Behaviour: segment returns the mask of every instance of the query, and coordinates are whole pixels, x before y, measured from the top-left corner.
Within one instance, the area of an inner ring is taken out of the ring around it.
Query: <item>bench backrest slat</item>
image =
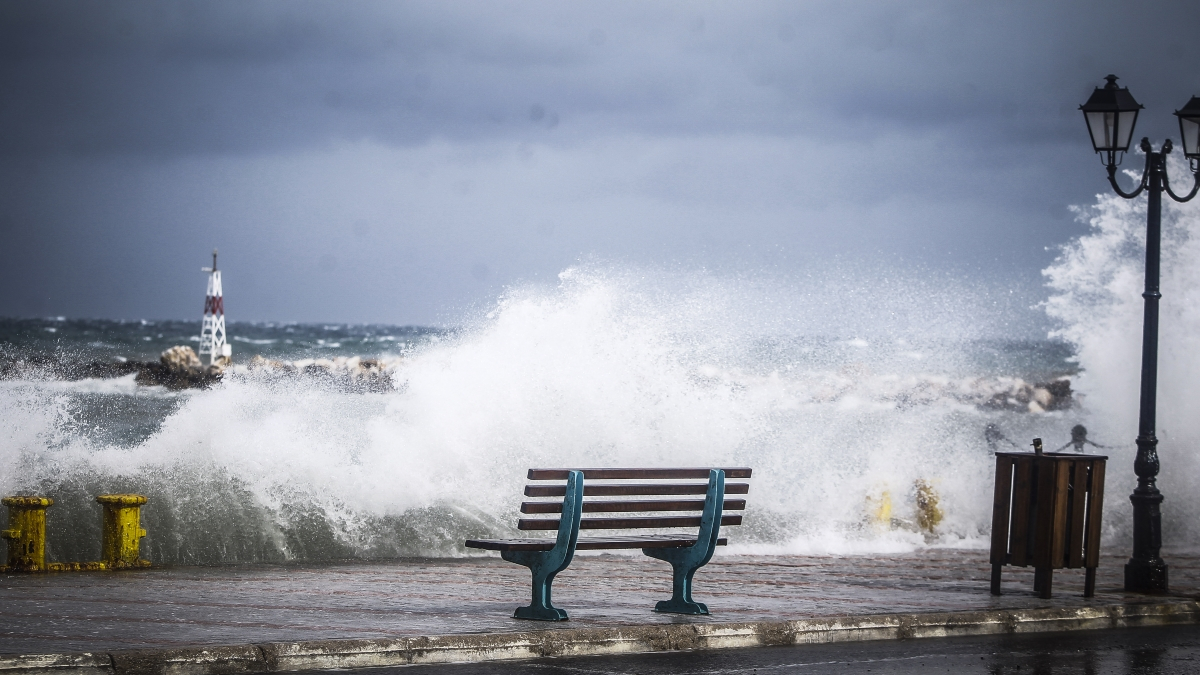
[[[707,483],[641,484],[587,484],[585,479],[584,492],[585,497],[602,496],[643,496],[666,495],[705,495],[708,488]],[[526,485],[524,492],[526,497],[561,497],[565,495],[565,484],[556,485]],[[748,494],[749,483],[725,483],[725,494]]]
[[[705,500],[676,500],[672,501],[652,500],[639,500],[637,501],[598,501],[584,502],[582,512],[587,513],[651,512],[660,511],[703,511]],[[562,509],[562,502],[523,502],[520,509],[522,513],[533,514],[560,513]],[[745,510],[746,499],[728,499],[723,501],[723,511]]]
[[[569,470],[583,471],[586,486],[586,480],[640,479],[638,480],[659,479],[708,479],[710,468],[594,468],[592,469],[529,469],[527,479],[532,480],[565,480]],[[726,479],[749,479],[753,469],[745,467],[723,468]]]
[[[580,529],[637,529],[696,528],[702,524],[702,516],[658,516],[660,517],[581,518]],[[555,530],[559,528],[559,519],[522,519],[518,521],[518,530]],[[741,525],[742,515],[722,515],[721,526]]]
[[[522,502],[520,510],[522,514],[548,514],[546,518],[519,518],[519,530],[552,530],[558,528],[566,476],[575,470],[583,476],[581,512],[589,517],[582,517],[579,528],[588,530],[655,529],[699,528],[697,537],[716,537],[721,526],[741,525],[747,499],[725,496],[748,494],[749,482],[725,483],[725,476],[732,475],[747,479],[752,474],[749,468],[714,469],[704,468],[633,468],[565,469],[530,469],[528,473],[531,483],[526,486],[525,494],[530,497],[545,497],[550,499]]]

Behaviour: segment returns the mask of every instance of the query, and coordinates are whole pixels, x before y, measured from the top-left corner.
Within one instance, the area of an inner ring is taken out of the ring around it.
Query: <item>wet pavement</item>
[[[1032,569],[1005,568],[1003,596],[988,594],[990,569],[986,551],[937,549],[902,555],[874,556],[765,556],[719,555],[696,575],[695,598],[710,605],[711,617],[685,617],[652,613],[654,603],[671,595],[669,566],[643,556],[579,555],[554,584],[554,603],[570,612],[571,621],[559,624],[520,621],[510,617],[515,606],[528,603],[529,571],[495,557],[446,560],[413,560],[316,566],[243,566],[1,576],[0,581],[0,654],[67,652],[332,639],[352,639],[702,622],[726,623],[901,613],[1086,606],[1146,602],[1153,598],[1121,592],[1123,556],[1105,556],[1099,569],[1096,598],[1082,598],[1083,571],[1065,570],[1055,573],[1053,599],[1043,601],[1032,594]],[[1200,598],[1200,555],[1168,554],[1173,597]]]

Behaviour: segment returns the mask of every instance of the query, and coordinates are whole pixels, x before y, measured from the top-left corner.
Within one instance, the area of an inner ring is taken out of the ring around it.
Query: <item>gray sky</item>
[[[495,297],[507,284],[545,280],[577,262],[788,276],[844,263],[949,273],[1036,293],[1054,247],[1085,231],[1066,207],[1089,202],[1107,186],[1076,107],[1113,71],[1146,108],[1135,134],[1159,140],[1178,131],[1171,113],[1200,91],[1200,3],[1193,2],[396,2],[37,2],[0,3],[0,230],[5,240],[0,315],[193,319],[200,312],[208,251],[220,246],[230,319],[436,324],[454,320],[461,308]]]

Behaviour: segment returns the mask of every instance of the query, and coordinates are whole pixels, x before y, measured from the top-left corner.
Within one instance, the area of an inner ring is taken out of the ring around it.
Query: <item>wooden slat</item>
[[[582,538],[578,540],[577,550],[635,549],[646,548],[677,548],[691,546],[697,541],[695,537],[672,535],[647,535],[643,536]],[[507,550],[542,551],[551,550],[555,544],[555,539],[486,539],[466,541],[466,546],[472,548],[503,551]],[[723,537],[718,539],[717,545],[725,546],[729,541]]]
[[[1071,478],[1070,515],[1068,552],[1067,559],[1067,568],[1083,567],[1086,512],[1087,480],[1089,462],[1081,461],[1074,461]]]
[[[546,551],[554,548],[556,541],[552,539],[472,539],[465,542],[466,547],[479,549],[504,551],[508,550],[525,551]]]
[[[566,480],[569,470],[582,471],[586,480],[637,479],[641,480],[662,479],[708,479],[710,468],[607,468],[573,469],[565,468],[561,469],[528,469],[528,480]],[[726,478],[749,479],[753,469],[745,467],[723,468]],[[723,467],[711,467],[719,469]]]
[[[1050,460],[1054,467],[1054,474],[1052,483],[1055,497],[1053,502],[1052,521],[1049,546],[1050,550],[1050,569],[1066,567],[1067,558],[1066,551],[1068,540],[1068,491],[1070,462],[1058,460]]]
[[[1010,540],[1010,557],[1009,564],[1017,566],[1026,566],[1030,563],[1028,542],[1030,521],[1030,501],[1033,489],[1032,478],[1033,461],[1031,457],[1015,458],[1016,467],[1013,492],[1013,501]]]
[[[707,483],[645,484],[588,484],[585,481],[584,496],[654,496],[677,495],[702,495],[707,493]],[[524,492],[526,497],[565,497],[565,484],[557,485],[526,485]],[[725,483],[725,495],[748,494],[749,483]]]
[[[1004,565],[1007,561],[1009,524],[1012,498],[1013,470],[1013,460],[1009,457],[997,456],[992,528],[990,562],[994,565]]]
[[[582,518],[579,529],[648,529],[686,527],[699,527],[701,523],[701,516],[658,516],[654,517]],[[523,519],[518,520],[518,530],[556,530],[559,526],[559,519]],[[722,515],[721,526],[741,525],[742,515]]]
[[[1098,567],[1100,550],[1100,540],[1105,468],[1105,459],[1096,459],[1091,462],[1092,466],[1089,487],[1087,535],[1085,541],[1085,555],[1084,566],[1088,568]]]
[[[584,501],[582,511],[586,513],[611,513],[667,511],[704,511],[705,500],[635,500],[633,501]],[[532,514],[562,513],[562,501],[552,502],[523,502],[520,509],[521,513]],[[723,501],[723,511],[745,510],[746,501],[741,499]]]
[[[1053,498],[1055,485],[1057,462],[1049,458],[1034,459],[1037,475],[1035,480],[1036,498],[1035,512],[1032,527],[1034,534],[1031,555],[1034,567],[1045,570],[1053,567],[1052,560],[1053,545],[1051,541],[1054,524],[1054,502]]]
[[[654,548],[677,548],[695,545],[696,537],[692,537],[673,535],[647,535],[649,536],[607,537],[581,537],[578,541],[577,549],[584,550],[627,549]],[[723,537],[718,539],[717,545],[727,545],[728,540]]]

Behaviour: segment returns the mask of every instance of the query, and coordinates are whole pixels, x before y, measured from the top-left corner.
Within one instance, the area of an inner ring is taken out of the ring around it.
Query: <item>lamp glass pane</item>
[[[1181,135],[1185,154],[1189,156],[1195,156],[1200,154],[1200,120],[1193,118],[1186,118],[1180,117],[1180,123]]]
[[[1137,110],[1117,113],[1118,119],[1116,125],[1117,129],[1116,138],[1116,149],[1125,150],[1129,147],[1133,130],[1135,125],[1137,114]]]
[[[1086,115],[1088,125],[1094,147],[1098,151],[1111,149],[1112,131],[1112,125],[1114,121],[1114,117],[1113,113],[1098,112],[1088,112]]]

